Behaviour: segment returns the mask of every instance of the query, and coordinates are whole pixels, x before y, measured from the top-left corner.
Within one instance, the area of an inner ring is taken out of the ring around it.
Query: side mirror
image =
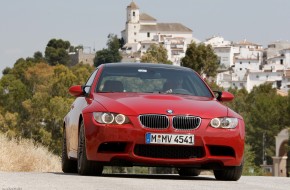
[[[232,101],[234,99],[234,95],[229,92],[225,91],[221,92],[222,91],[212,91],[215,93],[216,97],[217,100],[223,102]]]
[[[77,97],[81,96],[85,94],[83,90],[83,87],[81,85],[77,85],[75,86],[71,86],[69,89],[69,93],[73,96]]]

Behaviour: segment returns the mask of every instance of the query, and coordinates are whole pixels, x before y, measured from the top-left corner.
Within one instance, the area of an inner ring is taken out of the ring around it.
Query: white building
[[[247,78],[246,74],[251,70],[255,71],[259,71],[261,68],[262,63],[263,59],[263,47],[254,43],[245,40],[242,41],[234,44],[234,47],[239,48],[239,51],[235,58],[233,69],[234,69],[236,80],[241,80]]]
[[[213,47],[218,47],[231,46],[232,44],[232,42],[230,41],[225,40],[222,36],[215,36],[215,35],[211,37],[206,39],[204,43],[204,44],[208,45],[208,44],[212,46]]]
[[[284,92],[288,92],[290,89],[290,69],[286,69],[288,70],[284,70],[283,74],[281,87],[280,90],[282,90]]]
[[[213,48],[215,53],[218,57],[220,66],[220,68],[224,69],[228,69],[230,67],[234,65],[234,60],[235,55],[239,53],[239,48],[233,46],[233,42],[225,40],[223,37],[219,36],[213,36],[213,37],[206,39],[207,40],[203,43],[206,45],[211,45]]]
[[[231,69],[226,69],[221,72],[217,75],[217,84],[227,89],[231,87],[240,89],[245,88],[249,92],[256,86],[266,83],[272,84],[272,87],[280,90],[281,92],[286,93],[290,90],[290,48],[276,50],[275,52],[273,48],[269,52],[269,48],[265,51],[270,53],[271,57],[266,58],[263,54],[263,50],[262,46],[248,42],[243,41],[233,45],[239,49],[239,53],[234,55],[234,66],[231,67]]]
[[[222,37],[216,37],[206,41],[207,43],[213,45],[215,53],[216,53],[220,60],[220,68],[219,72],[217,76],[217,84],[227,89],[231,87],[240,89],[243,88],[247,88],[248,84],[247,78],[250,72],[258,72],[261,70],[261,66],[263,61],[263,50],[262,46],[249,42],[245,40],[237,43],[233,43],[229,41],[225,41]]]
[[[286,41],[276,41],[271,43],[270,43],[266,49],[265,50],[265,54],[267,58],[267,59],[275,57],[280,56],[280,51],[284,49],[289,49],[290,47],[290,42]]]
[[[280,54],[282,55],[280,55],[282,59],[280,59],[280,65],[283,65],[285,69],[290,69],[290,48],[286,48],[288,49],[284,49],[280,50]]]
[[[124,47],[129,54],[128,50],[129,51],[136,52],[140,52],[141,56],[148,48],[153,43],[164,44],[164,45],[168,52],[168,59],[172,61],[176,65],[180,65],[180,59],[184,57],[187,45],[193,41],[192,30],[185,26],[179,23],[157,23],[157,20],[151,16],[145,13],[140,13],[139,8],[133,0],[127,7],[127,18],[125,30],[121,32],[122,37],[125,43]]]
[[[258,86],[265,83],[271,83],[273,88],[281,89],[279,88],[281,88],[283,73],[283,71],[274,72],[268,71],[251,71],[247,76],[247,81],[246,88],[249,93],[255,86]]]

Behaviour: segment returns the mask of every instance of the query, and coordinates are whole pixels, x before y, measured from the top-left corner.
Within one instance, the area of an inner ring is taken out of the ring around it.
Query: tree
[[[12,70],[10,67],[6,67],[2,72],[3,75],[9,74]]]
[[[70,46],[69,48],[69,52],[76,52],[81,49],[83,50],[83,48],[84,50],[83,45],[80,45],[76,46]]]
[[[261,168],[256,165],[255,164],[254,159],[255,161],[255,154],[253,150],[252,152],[250,145],[246,144],[245,145],[244,158],[244,162],[243,175],[260,175],[262,173]]]
[[[70,68],[75,76],[76,76],[76,81],[75,79],[74,84],[85,84],[85,83],[90,76],[91,74],[95,69],[94,67],[88,64],[84,64],[80,63]]]
[[[40,62],[45,62],[45,60],[43,56],[42,52],[38,51],[36,52],[35,52],[33,57],[35,62],[39,63]]]
[[[256,156],[255,160],[256,166],[263,163],[262,157],[265,155],[267,161],[270,165],[273,159],[270,157],[275,155],[275,137],[281,130],[290,125],[289,121],[289,117],[285,117],[285,113],[287,113],[287,108],[289,103],[287,100],[288,97],[284,97],[277,95],[276,90],[272,88],[271,84],[263,84],[258,87],[254,87],[254,89],[249,94],[246,99],[246,105],[245,112],[247,112],[246,121],[247,141],[251,146]],[[264,153],[262,148],[264,144],[265,151]]]
[[[246,139],[247,145],[251,147],[246,147],[245,152],[246,155],[245,160],[246,164],[250,164],[254,161],[255,165],[258,166],[263,163],[262,157],[265,156],[268,164],[272,164],[272,156],[275,156],[275,137],[281,130],[290,126],[290,118],[285,116],[290,114],[290,96],[284,97],[277,95],[276,89],[273,89],[271,84],[264,84],[256,87],[249,93],[244,89],[239,90],[235,89],[229,89],[230,92],[234,94],[235,98],[232,102],[226,104],[241,115],[243,116],[245,122],[246,130]],[[243,171],[248,172],[256,167],[254,166],[244,166],[249,168]],[[263,144],[264,146],[265,152],[263,152]],[[248,156],[251,156],[250,160],[246,160],[250,158]],[[255,171],[259,171],[256,168]],[[248,175],[252,175],[250,172]],[[249,154],[247,157],[248,152]]]
[[[14,65],[13,69],[11,70],[11,74],[15,76],[15,78],[19,79],[20,80],[24,83],[26,82],[25,76],[24,76],[27,69],[36,64],[30,61],[27,61],[22,58],[21,58],[19,59],[18,59]]]
[[[6,134],[9,138],[14,137],[17,133],[17,126],[19,118],[18,113],[12,113],[8,111],[3,114],[1,113],[2,111],[2,109],[0,109],[0,132],[2,132]]]
[[[63,119],[65,115],[69,110],[74,98],[68,94],[68,88],[74,84],[84,84],[87,79],[90,75],[94,68],[88,65],[77,64],[73,67],[67,67],[64,65],[59,65],[53,66],[46,64],[40,52],[35,52],[34,56],[24,59],[22,58],[17,60],[13,68],[9,68],[5,70],[5,74],[0,80],[0,132],[3,132],[10,137],[15,137],[30,138],[45,145],[52,151],[57,154],[60,154],[61,150],[61,142]]]
[[[68,50],[70,46],[70,42],[68,41],[64,41],[61,39],[51,39],[48,43],[45,50],[45,57],[50,65],[55,65],[59,64],[68,65],[70,61],[70,58],[68,54]]]
[[[94,59],[94,64],[96,67],[102,64],[108,63],[119,62],[122,60],[122,57],[119,51],[120,46],[120,42],[117,36],[118,35],[110,34],[109,33],[107,43],[107,47],[105,50],[104,48],[101,50],[96,52],[95,61]]]
[[[154,63],[160,63],[171,64],[173,63],[169,60],[168,59],[167,51],[161,44],[159,45],[153,44],[148,48],[146,52],[141,58],[141,62]]]
[[[13,112],[18,112],[18,113],[22,112],[22,108],[18,106],[27,98],[27,97],[29,93],[25,84],[20,80],[13,75],[11,74],[7,74],[2,77],[0,83],[0,104],[4,107],[6,111]]]
[[[125,41],[124,38],[120,38],[119,40],[120,48],[121,48],[125,45]]]
[[[26,87],[27,87],[29,91],[32,95],[36,93],[37,92],[47,92],[48,94],[48,90],[50,87],[49,85],[52,78],[53,72],[53,67],[50,66],[44,63],[39,63],[35,65],[28,68],[24,74],[25,74]]]
[[[182,58],[181,62],[182,66],[188,67],[191,68],[197,72],[201,75],[206,75],[206,77],[212,77],[216,76],[218,67],[218,58],[210,45],[200,44],[198,45],[194,42],[187,47],[186,54],[184,58]]]

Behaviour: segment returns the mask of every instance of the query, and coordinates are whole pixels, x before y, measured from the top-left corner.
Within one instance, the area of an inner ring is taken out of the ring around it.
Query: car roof
[[[138,67],[155,68],[163,68],[167,69],[184,70],[188,70],[192,71],[192,69],[186,67],[170,65],[171,64],[154,63],[136,63],[132,62],[134,63],[110,63],[102,64],[103,67]]]

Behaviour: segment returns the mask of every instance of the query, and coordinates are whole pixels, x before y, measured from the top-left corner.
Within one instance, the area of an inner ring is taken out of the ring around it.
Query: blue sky
[[[39,51],[44,52],[47,42],[53,38],[59,38],[70,41],[72,45],[84,45],[98,50],[106,46],[107,35],[111,32],[120,36],[120,32],[125,28],[126,8],[132,0],[31,0],[0,0],[0,68],[1,72],[5,67],[12,67],[18,58],[33,56],[34,52]],[[158,22],[179,22],[192,29],[194,37],[202,41],[214,35],[218,35],[223,36],[226,40],[237,41],[245,39],[264,46],[276,40],[290,40],[290,0],[171,0],[135,0],[141,11],[146,13],[156,18]]]

